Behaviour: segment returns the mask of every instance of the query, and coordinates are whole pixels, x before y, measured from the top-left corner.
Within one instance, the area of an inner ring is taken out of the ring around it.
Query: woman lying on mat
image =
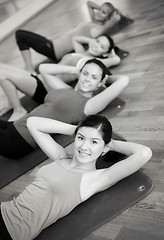
[[[36,52],[40,53],[53,60],[53,62],[58,63],[61,61],[65,61],[61,58],[64,56],[70,59],[70,56],[74,58],[79,52],[79,48],[77,48],[77,41],[79,45],[83,46],[83,50],[82,54],[85,55],[90,55],[94,57],[100,57],[106,59],[106,66],[109,67],[119,64],[122,57],[120,59],[119,54],[124,54],[124,57],[128,55],[128,52],[126,52],[120,49],[114,45],[114,43],[113,39],[106,35],[100,35],[99,37],[95,38],[78,35],[75,35],[70,39],[71,43],[71,51],[67,51],[64,49],[70,45],[67,43],[63,44],[60,40],[60,47],[59,45],[55,43],[52,48],[45,38],[42,42],[39,43],[37,35],[26,31],[20,30],[16,33],[17,38],[17,42],[22,54],[25,63],[25,67],[30,73],[34,73],[34,67],[32,63],[31,55],[29,49],[29,48],[33,48]],[[69,54],[69,53],[74,51],[73,55]],[[56,52],[61,52],[59,58],[59,54]]]
[[[36,83],[36,76],[31,76],[29,72],[11,66],[6,64],[1,64],[0,67],[1,72],[0,77],[0,84],[6,95],[14,111],[12,115],[8,121],[14,121],[18,119],[23,116],[27,111],[22,107],[18,96],[17,89],[32,97],[37,85],[38,80],[40,84],[42,84],[42,88],[45,88],[45,86],[40,82],[38,78]],[[100,36],[97,40],[84,37],[75,37],[73,41],[74,41],[75,51],[78,53],[72,53],[65,55],[62,59],[58,64],[61,64],[75,66],[80,59],[85,56],[92,57],[90,56],[95,56],[100,57],[98,59],[102,61],[107,67],[118,64],[120,62],[120,58],[115,54],[113,48],[114,44],[111,38],[104,36]],[[68,73],[66,77],[62,77],[65,82],[69,82],[75,80],[76,75],[72,76]],[[3,115],[8,109],[5,108],[1,110],[0,115]],[[82,46],[82,42],[89,46],[87,50]],[[54,75],[55,73],[56,66],[53,67],[53,64],[49,64],[51,65]],[[47,90],[42,89],[45,97]]]
[[[95,39],[83,36],[74,36],[72,39],[74,51],[74,53],[71,53],[64,55],[59,63],[62,64],[75,66],[80,59],[86,56],[91,57],[95,57],[102,61],[108,68],[119,64],[121,60],[119,56],[115,53],[115,46],[113,41],[110,37],[106,35],[103,35]]]
[[[98,34],[108,32],[108,34],[113,34],[111,33],[117,32],[118,26],[116,25],[121,23],[127,25],[133,22],[133,20],[126,17],[117,9],[109,2],[104,2],[103,4],[99,5],[96,3],[92,1],[88,1],[87,4],[90,17],[93,23],[94,22],[103,25],[103,28],[97,26],[97,28],[93,28],[91,31],[94,37],[95,36]]]
[[[90,59],[84,63],[77,67],[66,66],[56,65],[57,68],[56,73],[66,73],[75,74],[79,75],[77,84],[74,90],[72,87],[65,83],[57,77],[53,76],[53,85],[54,89],[50,91],[46,94],[43,86],[40,81],[34,83],[34,87],[27,92],[27,86],[25,91],[36,101],[43,103],[20,119],[13,123],[1,120],[0,121],[0,139],[1,145],[0,150],[0,154],[6,157],[13,158],[18,158],[23,156],[32,151],[37,145],[27,129],[26,122],[28,117],[33,116],[45,117],[74,124],[78,123],[84,116],[101,112],[111,102],[119,95],[128,84],[129,80],[127,76],[109,76],[113,83],[108,87],[97,95],[93,96],[94,91],[102,85],[104,84],[104,80],[106,76],[110,75],[109,71],[102,62],[96,59]],[[28,85],[29,78],[24,82]],[[41,70],[45,73],[45,68]],[[49,75],[47,72],[45,75]],[[49,81],[51,81],[50,77]]]
[[[18,46],[20,50],[25,63],[25,66],[28,71],[32,73],[34,72],[34,67],[32,63],[31,55],[29,49],[31,48],[37,52],[49,58],[55,62],[59,62],[64,55],[73,51],[72,37],[75,36],[81,36],[79,35],[95,38],[105,34],[112,24],[120,19],[120,16],[114,7],[109,3],[104,3],[99,7],[94,3],[95,7],[91,6],[89,11],[91,16],[92,22],[80,24],[76,28],[72,29],[60,37],[56,38],[52,41],[44,37],[29,31],[23,30],[16,30],[16,39]],[[124,58],[128,53],[123,51],[116,47],[116,53],[121,54]],[[92,10],[96,8],[96,11]],[[90,6],[91,2],[90,3],[88,6]]]
[[[51,160],[51,163],[39,169],[33,182],[26,187],[26,189],[11,201],[1,203],[1,225],[8,239],[19,240],[26,240],[35,239],[41,232],[45,228],[54,223],[59,219],[70,213],[76,206],[85,201],[93,195],[99,192],[103,191],[112,186],[124,178],[132,174],[145,165],[151,157],[152,153],[149,147],[135,143],[112,140],[112,127],[109,121],[104,116],[98,115],[90,115],[80,122],[77,126],[68,124],[54,120],[44,118],[32,117],[27,120],[27,125],[31,134],[39,146]],[[105,156],[109,150],[116,151],[126,155],[125,159],[116,163],[108,168],[96,170],[96,162],[101,156]],[[65,149],[60,145],[54,141],[50,134],[54,133],[70,135],[75,135],[73,156],[69,156]]]

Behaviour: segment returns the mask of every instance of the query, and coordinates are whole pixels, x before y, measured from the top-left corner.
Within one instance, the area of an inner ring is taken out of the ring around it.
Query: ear
[[[110,149],[109,145],[107,144],[106,144],[102,153],[102,156],[106,154]]]
[[[105,78],[98,84],[97,88],[98,86],[98,88],[102,86],[102,87],[106,88],[106,84],[105,86],[106,82],[106,78]]]

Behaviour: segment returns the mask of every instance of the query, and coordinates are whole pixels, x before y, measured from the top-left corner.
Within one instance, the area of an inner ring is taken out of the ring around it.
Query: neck
[[[77,83],[74,89],[75,91],[80,93],[82,95],[87,98],[91,98],[93,95],[93,91],[88,92],[84,92],[79,89]]]
[[[91,98],[93,94],[93,92],[84,92],[80,90],[78,92],[82,95],[87,98]]]
[[[95,170],[95,161],[88,163],[83,163],[83,164],[78,162],[76,158],[74,156],[72,160],[71,167],[74,169],[79,169],[77,170],[84,171],[85,170],[86,171]]]

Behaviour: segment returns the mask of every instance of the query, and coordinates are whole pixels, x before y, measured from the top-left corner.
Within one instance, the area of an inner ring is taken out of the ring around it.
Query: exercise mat
[[[17,159],[5,158],[7,157],[0,156],[0,188],[1,188],[8,184],[28,171],[37,165],[42,162],[47,158],[45,154],[39,149],[35,149],[34,151],[21,158]],[[110,104],[107,107],[101,114],[106,116],[109,119],[116,115],[119,111],[120,112],[125,104],[125,102],[118,98],[117,98]],[[55,140],[64,147],[65,147],[73,141],[73,137],[69,136],[61,135],[55,135]],[[36,103],[27,97],[23,97],[22,102],[22,103],[30,112],[35,106],[36,108]],[[3,116],[4,121],[5,120],[10,116],[11,112],[12,111],[10,111]],[[121,139],[123,138],[116,134],[115,133],[113,139]]]
[[[63,240],[69,240],[67,239],[75,240],[79,240],[83,238],[98,228],[112,219],[143,198],[151,192],[153,185],[151,180],[142,171],[138,171],[132,175],[122,180],[118,183],[112,187],[104,191],[93,196],[89,199],[74,209],[71,213],[64,217],[60,219],[55,223],[42,231],[41,234],[34,240],[44,240],[48,239]]]
[[[134,20],[125,16],[121,15],[120,21],[119,21],[111,27],[108,29],[106,34],[109,34],[109,36],[113,34],[117,33],[122,30],[126,27],[133,23],[134,21]]]

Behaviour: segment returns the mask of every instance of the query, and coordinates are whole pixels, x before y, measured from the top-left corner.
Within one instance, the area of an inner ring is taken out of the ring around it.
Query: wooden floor
[[[135,22],[125,29],[117,34],[113,35],[114,40],[121,48],[129,51],[130,55],[116,68],[112,70],[113,73],[129,75],[130,79],[130,84],[121,96],[124,101],[126,101],[126,105],[123,111],[111,120],[115,130],[123,135],[127,140],[142,143],[150,147],[153,151],[153,155],[151,161],[145,166],[144,171],[152,180],[154,184],[154,190],[145,198],[85,238],[85,240],[160,240],[164,239],[164,69],[164,29],[163,25],[164,21],[164,4],[163,0],[112,0],[111,2],[123,12],[135,20]],[[86,21],[88,17],[85,2],[84,0],[59,0],[24,26],[24,28],[38,32],[51,38],[58,36],[81,21]],[[19,52],[15,45],[14,35],[13,35],[0,44],[0,61],[7,62],[23,67],[23,63]],[[20,191],[29,180],[29,174],[26,174],[0,191],[0,196],[4,199],[10,198],[14,192]],[[102,3],[102,0],[96,0],[97,3]],[[35,56],[34,60],[39,60]]]

